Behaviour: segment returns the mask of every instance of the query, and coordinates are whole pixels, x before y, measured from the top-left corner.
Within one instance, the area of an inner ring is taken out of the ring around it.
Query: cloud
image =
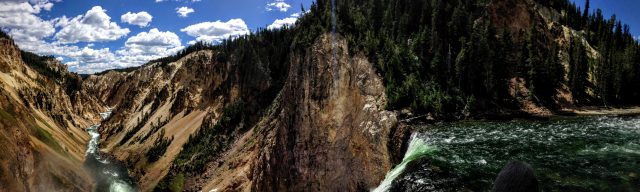
[[[34,49],[43,50],[38,54],[51,55],[56,55],[65,57],[65,64],[68,65],[70,70],[80,73],[93,73],[109,69],[130,67],[141,65],[151,60],[175,54],[178,51],[184,49],[179,38],[175,33],[168,31],[162,31],[154,28],[146,32],[141,32],[127,39],[123,47],[115,51],[108,48],[93,48],[97,45],[90,43],[86,46],[82,48],[76,46],[66,45],[59,43],[52,43],[50,44],[44,43],[36,45]]]
[[[296,17],[296,18],[301,16],[301,15],[305,13],[299,12],[298,13],[294,13],[290,16],[292,17]]]
[[[38,41],[55,33],[55,28],[51,22],[43,20],[35,14],[40,13],[41,9],[38,4],[32,6],[32,5],[26,2],[19,3],[17,2],[0,2],[0,28],[6,29],[8,34],[18,43],[33,42]]]
[[[156,28],[154,28],[146,32],[141,32],[127,39],[124,47],[116,51],[118,59],[112,63],[119,67],[125,67],[138,66],[151,60],[167,56],[174,54],[178,51],[184,49],[184,46],[182,46],[180,38],[174,33],[169,31],[161,31]]]
[[[153,18],[150,14],[145,11],[141,11],[143,12],[134,13],[128,12],[122,15],[121,17],[121,21],[132,25],[136,25],[142,28],[148,26],[150,22],[151,22]]]
[[[54,5],[53,3],[49,2],[40,2],[36,4],[35,3],[34,8],[39,9],[44,9],[46,11],[50,11]]]
[[[221,22],[220,20],[213,22],[204,22],[188,26],[188,27],[181,29],[181,31],[186,33],[191,36],[196,38],[197,41],[203,41],[215,43],[220,43],[224,39],[237,37],[243,35],[251,33],[245,23],[242,19],[232,19],[226,22]]]
[[[136,35],[129,38],[125,43],[125,49],[118,50],[117,52],[119,55],[130,56],[141,55],[155,57],[167,56],[174,53],[179,49],[185,48],[181,44],[180,38],[174,33],[169,31],[164,32],[160,31],[156,28],[152,28],[149,32],[141,32]]]
[[[277,19],[271,24],[266,28],[270,30],[276,29],[279,29],[285,26],[293,26],[297,20],[299,18],[293,17],[290,17],[282,19]]]
[[[45,38],[49,37],[55,33],[55,28],[53,22],[44,20],[37,16],[42,11],[50,11],[54,4],[45,0],[37,1],[17,0],[15,1],[6,1],[0,2],[0,28],[4,29],[13,39],[20,49],[43,55],[50,55],[62,53],[69,50],[77,50],[77,47],[73,46],[63,46],[46,42]]]
[[[183,7],[185,6],[177,8],[176,9],[176,13],[178,13],[179,17],[187,17],[188,15],[189,14],[194,12],[194,9],[187,7]]]
[[[116,55],[112,53],[109,48],[95,49],[89,47],[85,47],[82,49],[74,52],[70,52],[65,56],[72,58],[79,63],[87,65],[88,64],[98,64],[103,65],[107,64],[116,59]]]
[[[8,3],[9,4],[13,3],[15,4],[19,4],[23,3],[32,4],[34,9],[36,9],[38,13],[41,9],[42,9],[46,11],[50,11],[54,5],[51,1],[47,0],[0,0],[1,1],[4,3]],[[62,0],[56,0],[53,2],[59,2]]]
[[[131,37],[126,41],[125,45],[129,46],[130,45],[156,46],[172,46],[181,44],[179,37],[174,33],[169,31],[163,32],[159,31],[156,27],[147,32],[141,32],[136,35]]]
[[[299,17],[304,15],[310,12],[309,11],[308,9],[306,12],[302,12],[302,11],[291,14],[290,17],[292,17],[299,18]]]
[[[113,52],[107,48],[99,49],[94,49],[88,46],[67,56],[75,60],[66,63],[71,69],[81,73],[93,73],[109,69],[130,67],[141,65],[151,60],[171,55],[183,49],[180,38],[174,33],[169,31],[161,31],[154,27],[147,32],[141,32],[127,39],[123,47]]]
[[[90,47],[78,48],[76,46],[74,50],[67,50],[64,54],[65,58],[66,57],[70,59],[65,59],[67,67],[68,65],[70,70],[75,71],[79,73],[92,73],[108,69],[112,69],[117,67],[117,65],[113,65],[113,62],[119,58],[108,48],[94,49]]]
[[[287,11],[291,6],[288,4],[283,1],[285,0],[276,0],[275,2],[269,3],[267,4],[266,9],[267,11],[271,11],[276,9],[282,12],[287,12]]]
[[[22,50],[29,51],[42,55],[55,55],[57,59],[68,65],[70,70],[80,73],[92,73],[109,69],[136,66],[158,58],[171,55],[184,48],[179,37],[175,33],[168,31],[161,31],[155,28],[148,31],[139,33],[127,39],[123,47],[116,50],[108,48],[98,48],[99,44],[89,43],[83,48],[71,43],[80,42],[94,42],[118,39],[128,34],[130,30],[120,28],[116,23],[111,21],[105,10],[100,7],[94,7],[85,14],[70,18],[64,16],[50,20],[44,20],[36,15],[51,9],[56,1],[38,0],[14,0],[10,1],[0,0],[0,25],[15,41]],[[142,12],[138,13],[127,13],[120,18],[125,22],[141,26],[148,26],[136,18],[136,14],[145,18],[147,13]]]
[[[88,42],[112,41],[127,35],[131,31],[127,28],[122,28],[115,23],[110,21],[111,17],[106,14],[106,10],[99,6],[94,6],[91,10],[87,11],[85,15],[79,15],[73,18],[69,19],[66,16],[56,19],[56,27],[62,27],[57,34],[56,32],[55,38],[60,42],[65,43]]]
[[[269,30],[279,29],[285,26],[294,26],[299,17],[309,12],[298,12],[290,15],[291,16],[283,19],[276,19],[273,23],[266,27]]]

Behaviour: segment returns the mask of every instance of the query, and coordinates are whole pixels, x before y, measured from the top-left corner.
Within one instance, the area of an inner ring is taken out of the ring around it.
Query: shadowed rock
[[[505,166],[501,171],[496,179],[494,183],[493,192],[512,192],[516,191],[521,192],[540,192],[538,182],[536,178],[533,170],[531,166],[525,163],[517,161],[512,161]]]

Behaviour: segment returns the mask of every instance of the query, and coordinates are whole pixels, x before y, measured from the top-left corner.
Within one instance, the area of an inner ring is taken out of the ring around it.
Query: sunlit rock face
[[[0,157],[0,189],[10,191],[88,191],[92,189],[93,182],[81,165],[84,158],[85,147],[89,137],[83,129],[99,121],[99,112],[105,109],[104,105],[91,96],[79,89],[81,79],[78,75],[68,72],[66,66],[51,58],[39,58],[38,62],[23,60],[24,55],[11,39],[5,38],[0,38],[0,143],[4,151]]]
[[[346,41],[338,36],[336,42],[332,42],[331,35],[327,34],[320,37],[304,57],[294,56],[287,83],[274,103],[275,108],[263,120],[257,127],[263,132],[267,132],[261,143],[263,150],[258,154],[259,159],[253,169],[253,188],[259,191],[282,190],[301,188],[324,191],[345,190],[367,190],[377,185],[391,165],[387,148],[388,137],[390,130],[396,123],[395,114],[384,110],[386,96],[380,79],[374,72],[373,68],[365,57],[349,55]],[[335,59],[332,51],[335,47],[337,54]]]
[[[387,147],[390,132],[397,122],[395,113],[383,110],[387,101],[382,81],[367,58],[361,55],[349,55],[346,40],[341,37],[327,34],[319,38],[312,47],[306,49],[304,54],[291,52],[288,73],[280,86],[274,84],[274,79],[264,72],[265,66],[238,66],[232,62],[220,62],[215,59],[218,53],[214,51],[200,51],[192,53],[174,62],[166,64],[149,64],[131,72],[111,72],[98,76],[90,76],[83,85],[87,92],[96,93],[100,99],[116,108],[113,116],[103,124],[105,148],[128,165],[142,190],[150,189],[164,176],[168,176],[174,159],[191,134],[195,133],[205,122],[216,122],[220,120],[222,107],[242,99],[251,117],[247,121],[250,130],[226,136],[235,139],[224,154],[209,154],[219,156],[205,168],[200,175],[186,177],[184,182],[186,190],[283,190],[302,187],[319,190],[367,190],[376,186],[380,182],[391,165]],[[175,137],[164,156],[149,166],[136,166],[145,164],[144,155],[138,152],[152,146],[156,137],[152,125],[161,122],[168,122],[160,128],[166,132],[166,137]],[[148,122],[128,141],[120,143],[125,133],[136,126],[148,112]],[[151,139],[141,140],[134,139],[149,133]]]

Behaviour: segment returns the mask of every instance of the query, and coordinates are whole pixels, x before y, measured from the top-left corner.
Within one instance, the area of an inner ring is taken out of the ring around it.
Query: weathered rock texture
[[[331,35],[323,35],[304,57],[294,58],[287,83],[274,103],[276,107],[255,129],[259,129],[265,138],[261,140],[259,158],[252,168],[253,190],[264,191],[307,190],[316,191],[367,190],[378,185],[391,166],[387,146],[389,131],[396,123],[396,114],[383,110],[386,103],[385,91],[379,76],[375,74],[372,65],[361,55],[349,56],[346,40],[339,38],[337,42],[331,42]],[[337,49],[337,55],[332,54],[332,49]]]
[[[0,189],[10,191],[90,191],[93,182],[81,165],[84,159],[85,146],[90,136],[83,129],[98,122],[100,118],[98,113],[106,109],[94,98],[81,91],[69,89],[81,78],[75,74],[69,73],[64,65],[54,60],[47,60],[41,68],[45,68],[52,73],[46,74],[34,69],[34,65],[25,63],[22,59],[20,49],[9,39],[0,37],[0,145],[4,150],[0,156]]]
[[[367,190],[377,185],[391,167],[391,159],[387,148],[390,132],[397,122],[394,113],[383,110],[386,103],[385,91],[381,80],[365,57],[360,55],[349,55],[346,41],[339,36],[337,43],[330,42],[331,37],[327,34],[318,39],[314,45],[301,53],[290,53],[289,74],[284,78],[284,84],[279,87],[259,63],[246,66],[235,63],[233,55],[228,62],[218,62],[214,51],[198,51],[169,64],[152,63],[132,72],[110,72],[100,76],[92,76],[84,81],[83,89],[95,94],[104,102],[116,107],[113,116],[102,125],[106,148],[131,167],[131,172],[138,180],[142,190],[152,189],[172,168],[173,161],[189,138],[205,124],[219,122],[223,107],[242,100],[247,118],[242,124],[249,129],[234,132],[227,136],[233,139],[223,154],[208,154],[217,157],[198,175],[190,175],[185,182],[185,190],[222,190],[264,191],[301,190]],[[155,162],[147,162],[143,152],[153,146],[162,129],[166,138],[174,138],[168,147],[165,155]],[[126,133],[132,130],[134,134],[127,139]]]

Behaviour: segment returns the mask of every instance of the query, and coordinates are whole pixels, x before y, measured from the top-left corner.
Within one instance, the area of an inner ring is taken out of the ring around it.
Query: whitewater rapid
[[[422,156],[430,153],[436,150],[430,146],[425,143],[424,139],[418,136],[418,133],[413,133],[410,138],[410,143],[405,154],[401,163],[396,166],[390,171],[386,174],[385,178],[378,187],[372,190],[374,192],[384,192],[389,191],[392,183],[404,170],[407,164],[412,161]]]
[[[97,184],[95,191],[122,192],[130,192],[137,191],[132,182],[125,167],[116,163],[109,161],[109,159],[100,154],[99,146],[100,136],[99,130],[100,124],[93,125],[86,129],[91,137],[85,154],[86,158],[85,166],[91,171]],[[110,108],[108,112],[99,113],[103,120],[107,119],[111,114]]]
[[[479,121],[447,123],[416,127],[417,132],[411,136],[410,143],[402,162],[389,171],[382,182],[374,191],[489,191],[498,173],[507,162],[516,160],[526,162],[532,166],[543,190],[544,191],[640,191],[640,120],[640,116],[589,116],[587,117],[555,117],[545,121],[525,120],[517,120],[498,122]]]

